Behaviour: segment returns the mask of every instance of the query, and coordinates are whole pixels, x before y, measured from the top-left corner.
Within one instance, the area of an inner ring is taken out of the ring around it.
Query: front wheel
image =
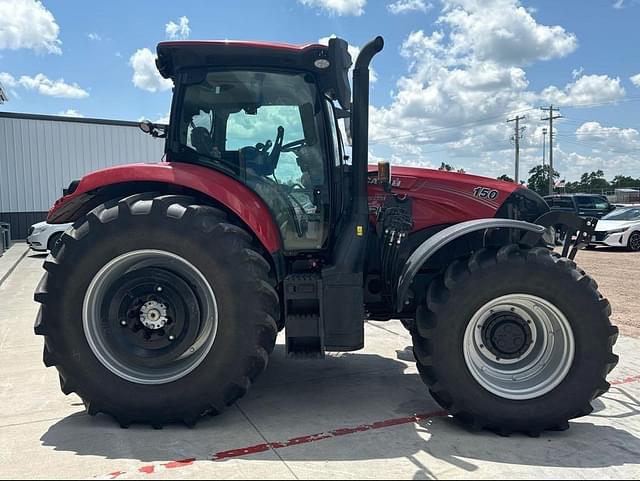
[[[640,231],[637,231],[632,233],[629,238],[628,245],[628,249],[633,252],[640,252]]]
[[[538,434],[547,429],[568,428],[568,420],[588,414],[592,410],[590,402],[608,390],[609,386],[605,379],[619,359],[611,352],[619,331],[609,322],[610,308],[608,301],[601,296],[594,281],[569,260],[557,256],[545,248],[523,249],[514,244],[500,249],[482,249],[467,259],[453,262],[443,275],[430,285],[425,302],[418,310],[413,338],[415,353],[420,373],[436,401],[463,422],[504,433],[519,432]]]

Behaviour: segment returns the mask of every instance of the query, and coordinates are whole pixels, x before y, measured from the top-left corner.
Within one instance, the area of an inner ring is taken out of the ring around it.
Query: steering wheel
[[[306,145],[306,139],[301,139],[285,144],[281,149],[282,152],[291,152],[296,150]]]

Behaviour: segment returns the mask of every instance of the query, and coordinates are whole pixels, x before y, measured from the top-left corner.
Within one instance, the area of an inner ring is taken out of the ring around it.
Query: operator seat
[[[221,155],[219,149],[214,145],[214,141],[209,132],[205,127],[196,127],[192,129],[191,136],[191,143],[197,152],[216,159],[220,159]]]

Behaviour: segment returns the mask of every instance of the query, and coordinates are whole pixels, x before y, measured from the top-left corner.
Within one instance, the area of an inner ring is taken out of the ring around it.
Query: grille
[[[601,242],[605,240],[607,236],[606,232],[596,232],[595,235],[595,239],[597,242]]]

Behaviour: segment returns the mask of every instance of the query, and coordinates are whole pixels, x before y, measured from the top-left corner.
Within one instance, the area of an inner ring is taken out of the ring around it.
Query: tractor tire
[[[467,259],[454,261],[429,287],[424,303],[418,309],[413,340],[418,369],[435,400],[453,416],[476,429],[487,429],[506,435],[517,431],[535,436],[546,430],[562,430],[569,428],[568,421],[592,413],[591,401],[610,389],[605,377],[618,363],[618,357],[612,352],[619,330],[610,324],[611,306],[598,291],[598,285],[571,261],[543,248],[523,249],[515,244],[496,249],[481,249]]]
[[[279,300],[270,275],[270,265],[257,250],[250,234],[228,220],[224,211],[198,204],[190,197],[170,195],[139,194],[117,201],[111,201],[96,208],[64,234],[44,264],[45,272],[35,294],[35,300],[42,304],[35,327],[36,334],[45,336],[44,364],[58,368],[62,391],[67,395],[74,392],[82,398],[89,414],[105,413],[116,419],[123,428],[135,422],[159,428],[168,423],[182,422],[192,427],[204,414],[217,414],[246,394],[253,380],[265,369],[276,340]]]

